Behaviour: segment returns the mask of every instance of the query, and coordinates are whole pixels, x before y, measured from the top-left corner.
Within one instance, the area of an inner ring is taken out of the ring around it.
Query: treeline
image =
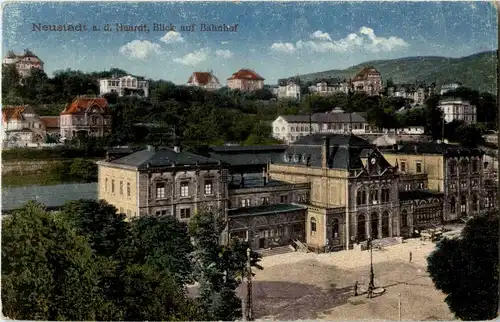
[[[112,134],[106,144],[111,145],[137,144],[170,145],[175,139],[182,140],[186,146],[196,147],[209,144],[217,145],[229,142],[251,145],[256,144],[274,144],[279,142],[271,138],[271,123],[279,115],[318,113],[330,111],[337,106],[347,111],[366,113],[367,121],[379,128],[395,129],[410,126],[424,126],[427,133],[436,138],[442,138],[442,113],[437,109],[438,95],[428,98],[423,108],[412,108],[402,113],[397,113],[400,108],[412,106],[410,100],[396,97],[370,96],[363,93],[355,93],[351,95],[340,93],[327,97],[304,94],[301,101],[287,100],[275,100],[268,88],[252,93],[245,93],[224,88],[217,91],[206,91],[197,87],[179,86],[163,80],[157,81],[150,80],[150,98],[128,97],[117,97],[115,93],[106,95],[113,114],[113,125]],[[4,95],[4,104],[33,104],[36,111],[41,115],[45,113],[54,114],[57,108],[74,99],[78,95],[99,93],[98,78],[128,75],[125,71],[118,69],[107,71],[90,73],[68,70],[55,72],[54,77],[48,78],[42,71],[34,71],[32,75],[20,84],[17,72],[11,67],[7,67],[3,76],[2,88]],[[477,107],[477,119],[483,126],[473,129],[479,133],[485,129],[496,129],[498,114],[495,96],[488,93],[483,93],[465,88],[461,88],[444,95],[448,97],[454,96],[469,100]],[[455,123],[445,129],[445,137],[452,139],[462,136],[455,131],[460,127],[467,133],[466,125]]]
[[[31,202],[4,219],[2,223],[2,304],[4,315],[13,320],[83,320],[186,321],[230,321],[242,318],[241,301],[235,292],[246,269],[248,244],[235,239],[223,246],[219,244],[219,236],[226,226],[222,215],[205,212],[197,213],[190,221],[189,226],[178,221],[173,216],[142,216],[129,221],[112,206],[103,201],[80,200],[68,202],[60,213],[48,213],[42,205]],[[259,270],[260,255],[251,251],[251,265]],[[199,291],[197,296],[188,296],[187,287],[196,283]]]

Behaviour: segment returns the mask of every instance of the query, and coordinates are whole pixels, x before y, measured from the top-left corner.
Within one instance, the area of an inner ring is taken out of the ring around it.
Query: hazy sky
[[[222,83],[239,68],[252,68],[265,78],[267,84],[273,84],[279,78],[296,74],[344,68],[370,60],[423,55],[459,57],[497,48],[497,24],[496,9],[488,2],[424,2],[420,3],[396,2],[334,3],[330,2],[290,3],[279,2],[201,3],[192,2],[176,3],[139,3],[102,2],[98,3],[13,3],[5,5],[3,13],[3,54],[10,48],[17,53],[28,47],[44,61],[46,71],[50,76],[54,70],[70,68],[85,71],[107,70],[112,67],[121,68],[133,74],[185,84],[191,72],[212,70]],[[33,31],[33,24],[52,25],[87,24],[88,31],[77,32],[65,31]],[[238,24],[237,32],[212,32],[200,30],[201,24]],[[150,31],[115,31],[117,23],[128,25],[146,24]],[[153,31],[154,23],[176,26],[176,32]],[[180,31],[181,26],[186,26],[196,24],[195,31]],[[110,25],[112,31],[103,31],[106,24]],[[91,31],[94,24],[100,31]]]

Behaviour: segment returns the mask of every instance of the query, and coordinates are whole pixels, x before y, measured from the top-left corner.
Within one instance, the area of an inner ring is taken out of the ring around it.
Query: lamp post
[[[252,297],[252,282],[251,261],[251,249],[247,247],[247,300],[245,314],[246,312],[246,321],[251,321],[252,319],[253,312]]]
[[[370,279],[368,289],[368,298],[370,298],[372,297],[374,288],[375,288],[374,283],[374,279],[373,260],[372,251],[373,249],[372,244],[373,238],[370,237],[368,240],[368,244],[370,249]]]

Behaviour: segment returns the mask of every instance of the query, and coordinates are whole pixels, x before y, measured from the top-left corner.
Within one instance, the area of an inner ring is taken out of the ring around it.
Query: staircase
[[[262,255],[262,257],[265,257],[270,256],[283,254],[287,253],[294,252],[294,248],[289,245],[285,246],[283,246],[267,249],[260,249],[256,251],[258,253]]]
[[[396,245],[401,243],[399,238],[394,237],[389,237],[385,238],[373,240],[373,247],[376,248],[378,247],[383,248],[390,246]]]

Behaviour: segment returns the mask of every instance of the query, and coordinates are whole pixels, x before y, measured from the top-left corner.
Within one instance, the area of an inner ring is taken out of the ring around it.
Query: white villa
[[[140,80],[137,78],[129,75],[119,78],[117,77],[102,79],[99,81],[100,85],[100,94],[101,96],[108,93],[117,93],[119,97],[125,96],[136,95],[145,97],[149,97],[149,83],[144,80]]]
[[[277,93],[277,97],[280,99],[293,99],[300,100],[301,94],[300,79],[298,78],[290,78],[288,79],[283,79],[278,81],[278,85],[279,85]]]
[[[462,121],[468,124],[475,124],[477,121],[477,115],[476,106],[470,104],[470,102],[463,100],[459,98],[447,98],[439,101],[438,107],[443,111],[443,117],[446,122],[451,122],[455,120]]]
[[[303,136],[315,133],[348,133],[352,131],[353,134],[363,134],[371,131],[371,128],[362,113],[347,113],[339,108],[335,108],[332,112],[326,113],[318,113],[311,115],[286,115],[279,116],[272,124],[273,132],[273,136],[277,139],[285,141],[287,143],[293,142]]]

